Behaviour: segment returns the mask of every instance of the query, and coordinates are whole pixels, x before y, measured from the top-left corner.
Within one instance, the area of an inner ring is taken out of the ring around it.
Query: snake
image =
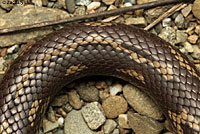
[[[140,28],[123,24],[111,23],[95,23],[76,24],[67,26],[46,36],[32,45],[17,58],[11,65],[6,72],[0,84],[0,134],[37,134],[40,126],[41,120],[49,104],[56,93],[66,85],[80,78],[88,76],[99,75],[116,77],[124,80],[138,87],[143,87],[142,90],[148,94],[159,107],[171,125],[175,133],[180,134],[200,134],[200,92],[199,88],[200,78],[200,74],[197,70],[192,62],[174,46],[159,37]]]

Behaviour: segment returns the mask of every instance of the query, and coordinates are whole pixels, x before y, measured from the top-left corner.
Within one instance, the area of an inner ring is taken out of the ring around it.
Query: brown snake
[[[104,75],[117,77],[125,80],[139,87],[145,87],[145,90],[161,109],[166,117],[172,124],[176,133],[181,134],[200,134],[200,94],[199,90],[200,74],[189,60],[175,48],[168,43],[156,36],[140,29],[120,24],[102,23],[92,23],[65,27],[65,28],[51,34],[39,41],[15,60],[6,73],[0,85],[0,134],[34,134],[38,131],[41,118],[54,95],[65,85],[81,77],[95,75]]]

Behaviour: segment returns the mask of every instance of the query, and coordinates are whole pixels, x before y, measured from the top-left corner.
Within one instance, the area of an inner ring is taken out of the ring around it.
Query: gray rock
[[[170,26],[171,26],[171,18],[166,18],[164,19],[163,19],[162,23],[163,27]]]
[[[59,126],[58,122],[52,122],[47,120],[46,119],[44,124],[43,122],[43,127],[44,133],[50,132],[51,131],[59,127]]]
[[[187,40],[188,36],[187,34],[179,30],[177,30],[176,35],[176,44],[184,42]]]
[[[136,0],[125,0],[125,3],[129,3],[128,2],[134,5],[135,3],[136,5]]]
[[[68,100],[68,95],[64,94],[66,95],[61,95],[55,96],[51,104],[49,105],[54,106],[62,106],[66,104],[67,104]]]
[[[176,34],[175,30],[171,27],[165,27],[165,29],[164,27],[159,35],[159,37],[160,37],[165,40],[172,44],[173,46],[176,42]]]
[[[151,118],[149,118],[145,116],[141,116],[140,114],[136,113],[134,113],[128,112],[128,118],[130,127],[133,129],[136,134],[160,134],[160,133],[163,129],[164,125],[155,120]]]
[[[81,86],[77,86],[76,88],[80,96],[80,98],[84,100],[85,101],[89,102],[98,101],[99,99],[99,93],[98,89],[94,86],[85,86],[79,85]]]
[[[98,102],[93,102],[91,103],[90,103],[83,107],[81,111],[83,116],[83,117],[87,123],[90,129],[91,128],[93,130],[97,129],[102,125],[103,125],[106,120],[104,112],[101,106]]]
[[[85,122],[82,116],[81,111],[72,110],[67,116],[65,119],[64,132],[64,134],[96,134],[96,132],[91,131]]]
[[[68,103],[67,104],[63,106],[63,110],[68,113],[69,112],[73,109],[71,105]]]
[[[3,14],[0,18],[0,28],[14,27],[24,25],[36,23],[40,23],[40,22],[57,20],[59,17],[59,19],[63,19],[69,17],[69,15],[67,12],[57,9],[42,7],[37,7],[37,14],[39,14],[40,15],[35,15],[36,11],[34,7],[34,5],[27,5],[25,6],[17,6],[12,9],[9,13]],[[0,46],[3,47],[11,46],[15,44],[18,44],[22,42],[27,42],[27,41],[37,37],[40,36],[40,37],[45,35],[53,31],[52,28],[48,27],[37,30],[29,30],[21,32],[19,32],[11,34],[1,35],[0,38]]]
[[[110,119],[106,120],[106,123],[104,125],[104,132],[105,134],[109,134],[116,128],[117,124],[114,120]]]
[[[192,4],[189,4],[189,5],[182,9],[181,12],[185,18],[186,17],[187,17],[191,11],[192,9]]]
[[[56,120],[55,113],[52,107],[50,106],[47,113],[47,119],[52,122],[55,122]]]
[[[171,7],[169,6],[160,6],[162,7],[158,7],[147,10],[144,12],[145,16],[146,19],[148,23],[151,23],[152,22],[165,12]],[[138,1],[137,2],[138,4]]]
[[[124,96],[129,104],[131,105],[131,107],[139,113],[143,115],[145,115],[149,117],[153,118],[157,120],[159,120],[163,119],[163,117],[162,113],[152,100],[145,94],[135,87],[129,84],[128,84],[124,86],[123,91]]]
[[[175,24],[176,24],[178,28],[183,28],[185,19],[184,20],[184,16],[180,13],[180,15],[179,13],[175,19]]]

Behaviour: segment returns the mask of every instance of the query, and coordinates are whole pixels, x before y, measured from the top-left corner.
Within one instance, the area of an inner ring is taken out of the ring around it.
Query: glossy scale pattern
[[[49,103],[55,94],[65,85],[76,79],[86,76],[95,75],[105,75],[117,77],[125,80],[139,87],[144,87],[144,89],[162,110],[164,114],[173,126],[176,133],[181,134],[200,134],[200,99],[199,90],[200,76],[194,65],[190,63],[188,59],[175,48],[168,43],[156,36],[140,29],[122,24],[100,23],[91,23],[89,24],[75,25],[66,27],[49,35],[32,46],[11,65],[0,84],[0,134],[34,134],[38,132],[40,121]]]

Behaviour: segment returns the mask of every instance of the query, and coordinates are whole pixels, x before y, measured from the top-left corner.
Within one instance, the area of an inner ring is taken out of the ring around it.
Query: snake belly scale
[[[188,59],[175,48],[165,41],[156,36],[138,28],[127,26],[122,24],[100,23],[91,23],[89,24],[80,24],[66,27],[45,37],[45,38],[39,41],[16,59],[9,68],[0,84],[0,134],[34,134],[38,132],[40,121],[49,103],[55,94],[65,85],[81,77],[95,75],[104,75],[117,77],[125,80],[137,86],[144,87],[144,89],[162,110],[164,114],[173,126],[175,132],[179,134],[200,134],[200,98],[199,91],[200,77],[199,73],[194,66]]]

